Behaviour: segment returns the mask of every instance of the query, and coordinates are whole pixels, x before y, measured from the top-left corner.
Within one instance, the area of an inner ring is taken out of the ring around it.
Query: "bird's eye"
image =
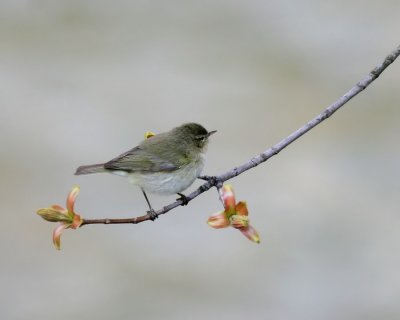
[[[195,140],[201,142],[205,141],[205,136],[199,136],[195,138]]]

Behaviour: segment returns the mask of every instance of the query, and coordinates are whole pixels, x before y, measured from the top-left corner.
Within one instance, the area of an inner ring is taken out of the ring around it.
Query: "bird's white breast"
[[[120,174],[120,172],[114,172],[115,174],[126,175],[131,183],[139,186],[150,193],[153,193],[163,195],[169,195],[181,192],[189,187],[201,173],[204,167],[205,161],[204,154],[201,154],[197,160],[172,172],[162,172],[140,173],[136,172],[127,174]]]

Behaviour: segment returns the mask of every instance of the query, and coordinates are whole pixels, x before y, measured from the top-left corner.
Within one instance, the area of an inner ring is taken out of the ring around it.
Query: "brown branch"
[[[278,153],[290,144],[307,132],[331,116],[335,112],[350,100],[370,85],[374,80],[378,78],[383,71],[400,55],[400,45],[394,51],[385,58],[383,62],[372,70],[365,78],[360,81],[347,92],[343,96],[333,103],[320,114],[293,133],[262,153],[252,158],[248,161],[240,166],[234,168],[216,177],[207,177],[208,181],[206,182],[193,192],[186,196],[188,203],[201,194],[207,191],[213,187],[220,187],[222,183],[239,175],[246,171],[259,165]],[[91,224],[119,224],[128,223],[135,224],[146,221],[151,220],[151,216],[148,214],[134,218],[120,219],[84,219],[81,226]],[[156,211],[157,216],[164,214],[179,206],[184,205],[183,200],[178,200]]]

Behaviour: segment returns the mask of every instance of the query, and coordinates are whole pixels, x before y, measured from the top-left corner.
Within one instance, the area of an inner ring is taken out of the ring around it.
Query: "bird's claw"
[[[157,213],[154,209],[149,209],[151,210],[147,211],[147,213],[149,216],[150,220],[154,221],[155,220],[158,218],[158,214]]]
[[[220,178],[216,176],[211,176],[206,175],[202,176],[199,176],[198,178],[209,182],[214,186],[218,188],[218,189],[222,187],[223,183]]]
[[[176,199],[176,201],[180,201],[182,202],[182,206],[186,206],[189,202],[189,200],[185,195],[181,193],[177,193],[180,197]]]

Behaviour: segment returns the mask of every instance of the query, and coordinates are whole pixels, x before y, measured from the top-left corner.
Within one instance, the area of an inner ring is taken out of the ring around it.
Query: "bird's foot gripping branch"
[[[67,210],[58,205],[53,205],[49,207],[40,209],[36,213],[46,221],[58,223],[53,232],[53,242],[56,249],[60,250],[60,245],[61,235],[64,230],[69,228],[76,229],[86,224],[93,224],[98,223],[109,224],[132,223],[138,223],[147,220],[152,220],[151,216],[146,220],[147,215],[141,217],[126,219],[84,219],[74,211],[75,202],[80,188],[75,185],[67,196]],[[225,185],[218,189],[218,190],[224,206],[224,210],[211,215],[207,222],[208,225],[216,229],[225,228],[230,226],[241,231],[248,239],[256,243],[260,243],[260,238],[256,230],[249,224],[248,211],[246,202],[241,201],[236,204],[235,196],[231,185]]]

